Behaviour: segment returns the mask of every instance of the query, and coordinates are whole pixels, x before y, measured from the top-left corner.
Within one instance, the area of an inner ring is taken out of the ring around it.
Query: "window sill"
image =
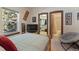
[[[21,32],[11,32],[7,34],[3,34],[6,36],[9,36],[19,34]]]

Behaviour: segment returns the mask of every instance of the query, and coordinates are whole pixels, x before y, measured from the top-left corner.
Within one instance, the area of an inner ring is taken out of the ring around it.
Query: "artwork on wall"
[[[71,12],[69,13],[65,13],[65,24],[68,25],[72,25],[72,13]]]
[[[29,11],[27,10],[24,15],[23,17],[23,21],[24,19],[26,21],[28,17],[29,13]]]
[[[77,13],[77,20],[79,20],[79,13]]]
[[[36,22],[36,17],[32,17],[32,22]]]

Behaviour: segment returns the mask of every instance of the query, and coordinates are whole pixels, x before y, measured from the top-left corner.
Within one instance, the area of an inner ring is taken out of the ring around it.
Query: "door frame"
[[[50,12],[50,38],[52,38],[52,31],[53,29],[51,27],[51,22],[52,24],[51,19],[51,14],[56,13],[61,13],[61,36],[63,33],[63,10],[60,10],[56,11]]]
[[[42,12],[44,13],[39,13],[38,16],[38,34],[40,34],[40,15],[45,14],[47,15],[47,36],[48,34],[48,13],[46,12]]]

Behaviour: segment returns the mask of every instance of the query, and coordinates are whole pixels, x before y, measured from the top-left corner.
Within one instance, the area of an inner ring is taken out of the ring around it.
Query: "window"
[[[17,31],[17,23],[18,15],[17,17],[18,13],[18,12],[8,9],[4,8],[2,8],[2,20],[4,23],[3,27],[4,27],[3,31],[4,29],[4,33],[14,32]]]

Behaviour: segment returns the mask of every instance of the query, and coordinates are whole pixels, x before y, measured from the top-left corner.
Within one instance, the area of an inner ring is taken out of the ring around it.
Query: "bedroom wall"
[[[25,24],[26,25],[25,29],[26,27],[26,33],[27,31],[27,23],[30,22],[31,22],[31,11],[32,13],[31,8],[27,7],[29,8],[24,7],[20,9],[22,10],[19,11],[20,16],[19,14],[20,20],[20,22]],[[26,21],[24,20],[23,19],[24,15],[27,10],[29,11],[29,14]],[[20,29],[20,33],[22,30],[23,29]],[[22,28],[21,25],[20,27]]]
[[[57,8],[53,7],[55,8],[51,7],[44,7],[46,8],[42,7],[43,8],[39,7],[41,8],[36,7],[32,8],[34,7],[30,8],[31,10],[31,15],[29,15],[28,19],[27,24],[30,23],[31,24],[35,24],[35,23],[38,24],[38,13],[47,12],[49,13],[53,11],[62,10],[64,11],[64,14],[63,21],[64,19],[63,24],[64,22],[63,29],[64,33],[69,32],[79,32],[79,26],[78,28],[79,24],[79,20],[77,20],[77,12],[79,12],[79,8],[70,8],[72,7],[68,8],[69,7],[66,8],[62,7],[64,8],[59,7]],[[72,25],[65,25],[65,13],[68,12],[72,12]],[[33,17],[36,16],[37,21],[34,23],[32,22],[32,17]],[[49,25],[48,23],[49,29],[48,29],[50,32],[50,17],[48,17],[49,19],[48,18],[49,22],[48,20]]]
[[[49,13],[53,11],[56,11],[56,10],[63,10],[64,11],[64,18],[63,19],[64,19],[64,21],[63,21],[64,25],[63,25],[64,27],[63,27],[63,30],[65,34],[65,32],[79,32],[79,27],[78,26],[79,26],[79,20],[77,20],[77,12],[79,12],[79,8],[60,8],[58,7],[58,8],[56,8],[54,7],[54,8],[53,7],[45,7],[45,8],[44,7],[41,8],[41,7],[38,8],[38,7],[31,7],[29,8],[29,7],[26,8],[26,7],[20,7],[19,9],[17,6],[16,8],[8,7],[13,10],[19,11],[19,16],[20,18],[19,18],[19,21],[20,21],[20,26],[18,27],[19,31],[21,31],[21,23],[25,23],[27,25],[27,24],[38,24],[38,13],[47,12]],[[72,25],[65,25],[65,14],[66,12],[72,12],[73,15],[72,15]],[[27,9],[29,11],[29,16],[28,16],[27,21],[25,21],[23,19],[24,14]],[[36,22],[33,23],[32,21],[32,17],[36,16],[36,18],[37,19]],[[48,22],[49,24],[48,25],[49,26],[49,29],[48,30],[50,30],[50,17],[48,17]],[[3,27],[1,27],[2,24],[4,24],[0,21],[0,31],[1,31],[1,29],[3,29]],[[1,15],[1,11],[0,11],[0,15]],[[1,17],[0,17],[0,20],[1,20]],[[1,7],[0,10],[1,10]],[[2,23],[2,24],[1,23]],[[27,28],[27,27],[26,27]]]

